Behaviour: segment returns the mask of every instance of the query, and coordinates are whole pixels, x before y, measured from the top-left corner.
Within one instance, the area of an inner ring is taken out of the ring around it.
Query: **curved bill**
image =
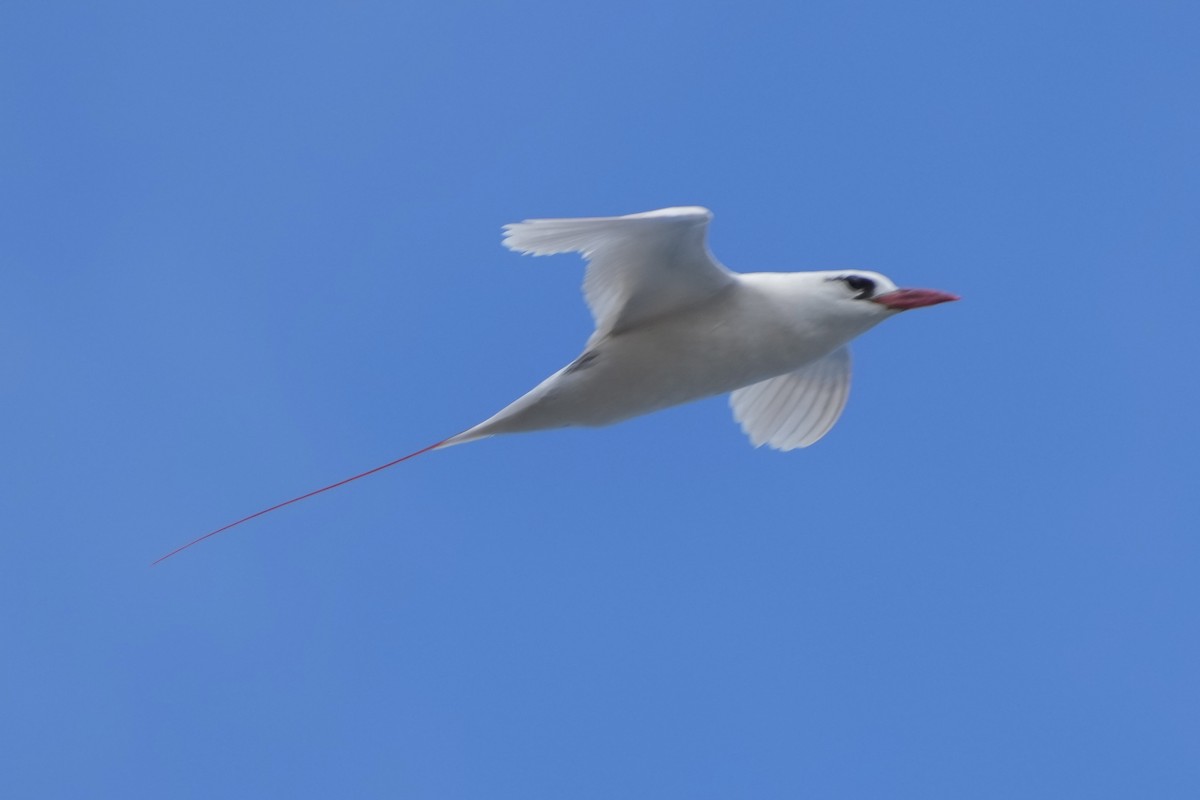
[[[959,296],[936,290],[902,288],[871,298],[871,301],[894,310],[907,310],[960,300]]]

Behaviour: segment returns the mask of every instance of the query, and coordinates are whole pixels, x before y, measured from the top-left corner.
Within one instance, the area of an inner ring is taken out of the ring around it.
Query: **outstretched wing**
[[[677,207],[618,217],[559,219],[537,219],[506,225],[504,243],[510,249],[527,254],[542,255],[578,251],[589,261],[584,283],[584,295],[594,317],[598,334],[618,331],[660,315],[707,299],[734,281],[734,274],[714,260],[705,243],[711,212],[702,207]]]
[[[773,448],[785,451],[809,446],[819,440],[832,428],[844,409],[850,388],[851,360],[848,347],[843,346],[828,355],[797,370],[735,391],[731,394],[730,403],[735,417],[755,447],[766,444]]]

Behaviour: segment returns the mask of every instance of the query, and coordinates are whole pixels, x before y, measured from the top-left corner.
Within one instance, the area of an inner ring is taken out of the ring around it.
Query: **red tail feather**
[[[419,450],[387,463],[364,472],[264,509],[205,534],[181,546],[152,562],[151,567],[181,552],[206,539],[240,525],[248,521],[284,507],[381,471],[440,447],[451,440],[447,439]]]

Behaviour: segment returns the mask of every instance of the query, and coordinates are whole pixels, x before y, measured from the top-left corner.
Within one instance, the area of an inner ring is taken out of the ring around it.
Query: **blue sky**
[[[0,743],[5,797],[797,798],[1192,798],[1200,794],[1197,296],[1200,291],[1200,13],[1194,3],[44,3],[8,1],[0,13],[0,483]],[[711,248],[737,271],[862,268],[963,295],[965,301],[899,317],[858,340],[854,391],[841,423],[813,449],[784,454],[750,448],[719,397],[603,429],[504,437],[437,453],[239,528],[151,570],[151,559],[222,523],[436,441],[488,416],[574,356],[590,330],[577,258],[524,259],[499,247],[499,226],[526,217],[621,214],[683,203],[712,207]]]

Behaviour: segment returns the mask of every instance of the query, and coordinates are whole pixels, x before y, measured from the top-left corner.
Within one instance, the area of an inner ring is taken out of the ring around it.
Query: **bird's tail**
[[[261,510],[205,534],[190,541],[152,562],[152,567],[204,540],[274,511],[376,473],[431,451],[488,437],[490,434],[475,432],[480,426],[468,430],[374,468]]]

